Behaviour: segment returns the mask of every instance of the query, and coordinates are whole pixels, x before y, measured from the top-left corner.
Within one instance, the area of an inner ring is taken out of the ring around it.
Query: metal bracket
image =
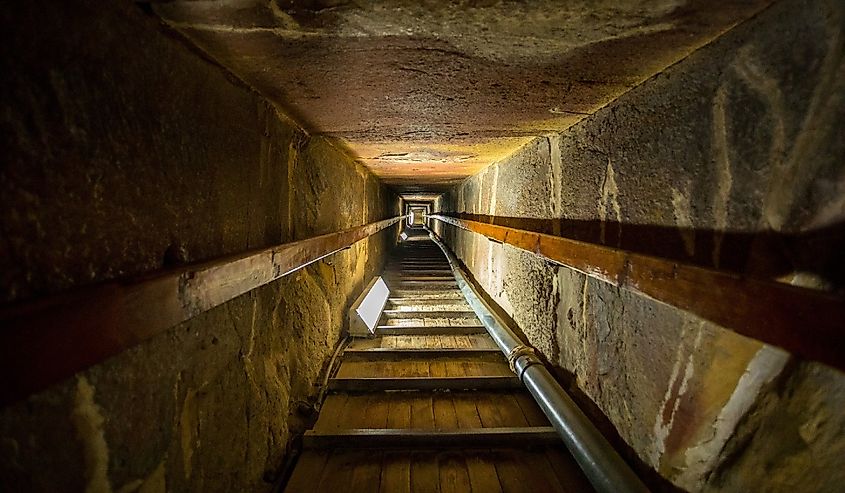
[[[536,364],[542,364],[542,362],[537,355],[536,350],[532,347],[525,345],[517,345],[508,353],[507,358],[510,369],[518,376],[521,382],[523,375],[527,368]],[[517,361],[523,357],[527,358],[525,364],[521,366],[517,374]]]

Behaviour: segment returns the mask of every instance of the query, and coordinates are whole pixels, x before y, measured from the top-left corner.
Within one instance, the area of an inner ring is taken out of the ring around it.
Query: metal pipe
[[[530,346],[526,345],[491,308],[487,302],[476,292],[454,255],[433,231],[429,230],[432,240],[441,248],[448,260],[461,291],[494,341],[508,358],[511,368],[530,392],[561,438],[567,448],[598,493],[633,493],[648,492],[647,488],[558,383]]]

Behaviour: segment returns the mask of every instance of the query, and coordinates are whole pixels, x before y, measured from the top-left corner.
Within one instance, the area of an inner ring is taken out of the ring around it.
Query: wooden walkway
[[[392,294],[373,339],[354,339],[345,349],[338,370],[329,383],[329,390],[316,424],[303,438],[304,450],[284,490],[288,493],[303,492],[581,492],[593,490],[530,395],[525,391],[459,291],[442,251],[428,239],[400,243],[394,253],[383,276]]]

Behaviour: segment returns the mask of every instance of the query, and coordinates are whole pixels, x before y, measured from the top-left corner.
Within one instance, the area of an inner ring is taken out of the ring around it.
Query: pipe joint
[[[538,356],[535,349],[529,346],[521,344],[512,348],[507,357],[508,363],[511,371],[518,375],[520,381],[523,381],[523,376],[526,370],[531,366],[537,364],[542,364],[542,362]]]

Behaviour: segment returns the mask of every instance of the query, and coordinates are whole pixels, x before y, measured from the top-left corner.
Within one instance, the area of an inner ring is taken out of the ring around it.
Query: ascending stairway
[[[397,247],[383,276],[392,293],[373,338],[355,338],[344,350],[340,366],[329,382],[329,390],[314,428],[303,439],[304,450],[287,485],[285,492],[500,492],[577,492],[593,490],[529,394],[525,391],[459,291],[445,256],[433,242],[418,233]]]

